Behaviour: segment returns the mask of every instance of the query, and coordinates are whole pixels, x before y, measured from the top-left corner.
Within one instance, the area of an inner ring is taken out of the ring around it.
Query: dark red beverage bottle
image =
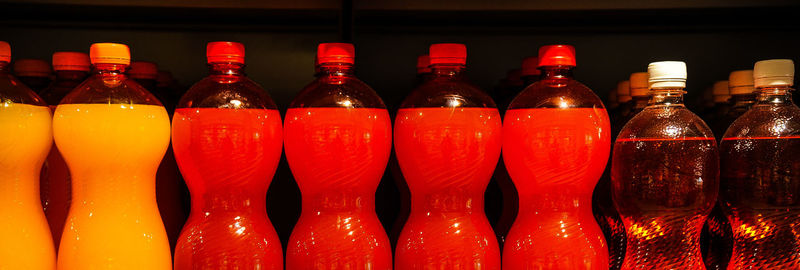
[[[40,178],[40,194],[43,207],[53,238],[57,250],[69,210],[71,199],[71,177],[66,163],[54,143],[43,166]],[[53,66],[56,75],[54,81],[46,88],[41,91],[41,96],[53,112],[60,101],[65,96],[87,78],[90,70],[90,62],[88,54],[77,52],[57,52],[53,54]]]
[[[673,61],[651,63],[648,67],[651,99],[648,106],[629,121],[618,135],[613,150],[611,175],[613,200],[625,226],[627,241],[623,269],[704,269],[699,239],[702,226],[717,197],[719,165],[716,140],[706,124],[684,106],[683,99],[686,77],[686,63]]]
[[[505,115],[503,129],[503,159],[519,194],[519,214],[506,239],[503,257],[503,269],[608,269],[608,250],[602,233],[593,216],[591,206],[592,192],[606,165],[610,149],[610,125],[607,113],[600,99],[588,87],[573,79],[572,71],[576,65],[574,48],[569,45],[550,45],[541,47],[539,51],[539,67],[542,71],[541,80],[530,85],[512,101]]]
[[[52,77],[52,73],[50,65],[46,61],[38,59],[17,59],[13,65],[13,70],[18,79],[24,84],[36,92],[39,93],[50,85]]]
[[[702,236],[704,248],[703,252],[705,265],[707,269],[726,269],[730,260],[733,246],[732,231],[730,223],[722,210],[721,199],[721,194],[715,205],[706,222]],[[739,70],[731,73],[729,77],[730,103],[730,108],[725,115],[720,118],[714,123],[715,127],[714,134],[721,138],[726,129],[739,117],[749,110],[752,105],[756,102],[756,96],[754,90],[753,70]]]
[[[754,75],[757,100],[750,110],[734,121],[725,134],[720,145],[721,171],[721,205],[732,227],[734,244],[728,269],[800,269],[800,192],[800,108],[793,104],[790,91],[793,84],[794,68],[793,61],[786,59],[758,61],[754,68]]]
[[[210,42],[207,47],[207,55],[210,71],[208,76],[192,86],[179,102],[172,122],[172,143],[177,162],[191,193],[191,213],[179,237],[175,253],[175,269],[283,269],[283,259],[280,241],[266,213],[266,193],[281,156],[282,132],[280,115],[269,95],[263,89],[244,75],[244,45],[233,42]]]
[[[395,150],[402,170],[411,192],[411,212],[401,234],[396,249],[395,270],[421,269],[500,269],[500,254],[496,237],[484,213],[484,193],[500,156],[501,144],[501,122],[500,115],[492,99],[485,93],[465,80],[466,47],[462,44],[435,44],[430,47],[432,78],[415,89],[403,102],[395,120]]]
[[[317,52],[320,66],[320,76],[304,88],[292,102],[286,114],[284,127],[286,158],[302,194],[302,213],[290,236],[286,258],[286,268],[296,270],[326,269],[381,270],[391,269],[391,249],[388,238],[375,212],[375,193],[389,158],[391,147],[391,122],[388,111],[380,97],[366,84],[354,76],[354,46],[348,43],[324,43],[319,45]]]

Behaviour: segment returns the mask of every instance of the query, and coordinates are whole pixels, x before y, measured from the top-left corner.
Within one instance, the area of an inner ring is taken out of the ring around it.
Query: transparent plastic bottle
[[[733,245],[732,232],[731,226],[727,218],[722,210],[721,197],[719,197],[705,224],[703,234],[700,238],[705,240],[703,253],[706,266],[707,269],[726,269],[730,259]],[[754,92],[753,70],[740,70],[732,72],[729,76],[729,88],[731,96],[730,101],[730,108],[726,114],[715,123],[716,128],[720,133],[715,132],[716,135],[721,137],[726,129],[739,117],[749,110],[752,105],[756,102],[756,96]]]
[[[156,170],[169,144],[170,122],[167,112],[157,99],[125,74],[130,62],[130,54],[127,45],[110,43],[96,43],[91,46],[90,56],[94,69],[91,76],[66,96],[56,108],[53,123],[53,134],[58,149],[69,166],[72,183],[72,201],[59,248],[58,269],[107,269],[111,268],[164,270],[171,269],[170,251],[166,233],[159,214],[155,197],[155,176]]]
[[[588,87],[573,79],[572,71],[576,65],[574,48],[569,45],[551,45],[541,47],[539,51],[539,67],[542,71],[541,80],[530,85],[513,100],[504,118],[503,135],[503,159],[519,194],[519,214],[506,239],[503,257],[503,269],[606,269],[608,265],[608,250],[602,233],[593,216],[591,206],[592,192],[606,165],[610,149],[610,121],[600,99]]]
[[[38,93],[49,86],[52,80],[52,71],[50,65],[47,61],[36,59],[19,59],[14,62],[13,67],[14,75],[23,83],[35,92]]]
[[[375,193],[388,161],[391,148],[391,122],[388,111],[379,96],[367,85],[353,75],[354,46],[347,43],[324,43],[319,45],[317,53],[320,65],[320,76],[304,88],[292,102],[286,114],[284,128],[286,157],[302,194],[302,212],[289,240],[286,258],[286,268],[299,270],[314,269],[349,269],[358,270],[377,269],[382,270],[391,269],[392,258],[389,240],[375,212]]]
[[[625,226],[627,241],[623,269],[704,269],[699,239],[703,224],[717,197],[719,165],[716,140],[706,124],[684,106],[683,99],[686,77],[686,67],[683,62],[665,61],[652,63],[648,67],[651,99],[647,107],[628,122],[617,137],[613,150],[611,175],[613,200]]]
[[[53,144],[41,172],[40,193],[43,207],[57,250],[71,203],[71,180],[68,167],[57,147]],[[60,103],[61,99],[86,79],[90,70],[90,62],[88,54],[77,52],[55,52],[53,56],[53,66],[56,76],[53,82],[41,92],[42,99],[49,105],[51,111],[55,111],[56,106]]]
[[[731,97],[729,87],[729,81],[725,80],[726,81],[718,81],[713,84],[712,89],[714,104],[710,118],[707,120],[718,141],[722,136],[730,123],[725,124],[723,121],[731,106],[729,101]]]
[[[234,42],[212,42],[207,45],[207,56],[209,75],[193,85],[181,99],[175,112],[172,128],[172,135],[175,157],[191,193],[191,210],[190,215],[180,234],[175,253],[175,269],[283,269],[283,255],[280,241],[266,213],[266,194],[280,159],[282,146],[282,128],[280,114],[268,93],[245,75],[244,45]]]
[[[395,120],[395,150],[402,170],[411,191],[411,212],[400,236],[396,250],[395,269],[500,269],[500,255],[496,237],[484,213],[484,193],[499,158],[501,145],[501,119],[493,101],[488,95],[465,80],[463,73],[466,61],[466,47],[462,44],[433,44],[430,49],[433,78],[415,89],[403,102]]]
[[[758,61],[754,68],[755,85],[757,96],[756,103],[729,127],[721,142],[721,205],[732,227],[734,244],[728,269],[800,269],[800,235],[798,231],[800,224],[800,110],[791,100],[794,71],[793,61],[786,59]]]
[[[10,45],[4,41],[0,41],[0,105],[0,129],[4,133],[0,138],[0,221],[0,269],[12,269],[53,270],[56,265],[56,255],[45,215],[41,207],[38,186],[40,170],[52,144],[51,113],[45,102],[35,93],[10,74],[9,70],[11,55]]]

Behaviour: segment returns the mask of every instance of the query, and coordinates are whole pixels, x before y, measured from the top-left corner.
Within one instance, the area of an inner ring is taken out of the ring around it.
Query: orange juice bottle
[[[10,57],[10,45],[6,42],[0,40],[0,129],[2,133],[0,137],[0,269],[55,269],[56,258],[52,240],[46,218],[40,204],[39,193],[39,172],[52,144],[51,117],[50,110],[42,99],[8,72]]]
[[[171,269],[171,258],[167,236],[158,211],[155,194],[155,179],[156,171],[169,143],[170,122],[167,112],[157,98],[126,76],[125,71],[131,62],[127,45],[108,43],[98,43],[91,46],[90,57],[94,68],[91,77],[77,87],[60,102],[55,111],[53,121],[53,134],[57,147],[67,163],[72,177],[72,201],[59,248],[58,269],[133,269],[166,270]]]

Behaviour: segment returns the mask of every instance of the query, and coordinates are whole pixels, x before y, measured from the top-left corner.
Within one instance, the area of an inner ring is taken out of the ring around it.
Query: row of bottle
[[[564,45],[545,46],[539,51],[541,78],[511,101],[503,121],[492,99],[463,78],[467,49],[461,44],[437,44],[430,47],[431,74],[409,95],[398,110],[392,135],[391,120],[383,102],[368,86],[353,76],[354,49],[351,44],[321,44],[318,51],[319,75],[292,103],[283,120],[266,92],[244,76],[244,47],[239,43],[217,42],[208,44],[210,75],[193,86],[179,101],[170,132],[168,115],[156,98],[124,75],[130,58],[126,45],[97,43],[90,49],[94,74],[62,99],[54,111],[50,130],[50,109],[34,94],[4,74],[2,118],[11,136],[0,142],[8,204],[2,216],[11,221],[0,233],[6,243],[0,249],[0,263],[15,269],[50,269],[57,263],[42,211],[36,208],[36,176],[53,138],[72,175],[72,200],[57,259],[59,269],[114,268],[169,269],[172,264],[165,234],[155,206],[154,174],[172,136],[172,149],[192,194],[192,211],[175,248],[175,269],[233,267],[283,269],[282,249],[264,209],[266,191],[284,145],[287,159],[303,194],[302,214],[287,246],[286,269],[392,269],[392,257],[388,239],[374,213],[374,191],[390,155],[392,136],[401,173],[411,192],[411,211],[396,245],[394,268],[403,269],[513,269],[602,269],[609,266],[608,246],[592,215],[592,192],[608,161],[612,133],[610,120],[598,96],[570,76],[575,65],[574,48]],[[627,233],[625,268],[701,268],[699,231],[716,198],[718,166],[717,144],[706,124],[682,105],[687,70],[682,62],[656,62],[649,67],[649,104],[630,120],[616,139],[607,194],[613,198],[595,204],[613,202]],[[728,153],[723,139],[722,164],[772,177],[781,176],[764,196],[735,196],[754,190],[751,179],[739,170],[734,187],[725,187],[727,171],[723,170],[723,190],[742,203],[758,202],[755,197],[783,203],[793,203],[791,191],[800,168],[765,169],[744,156],[772,154],[769,161],[784,160],[796,168],[796,145],[787,144],[798,123],[784,115],[767,128],[774,140],[742,133],[728,140],[734,150],[752,153]],[[483,212],[483,193],[503,148],[504,164],[519,195],[519,213],[504,241],[504,256]],[[798,112],[788,99],[793,69],[786,61],[765,61],[756,66],[757,81],[767,82],[761,90],[767,111]],[[765,226],[767,232],[791,228],[790,224],[753,224],[753,209],[734,204],[741,227]],[[744,265],[792,267],[796,260],[789,258],[779,262],[751,260]],[[8,64],[8,45],[0,53],[0,71]],[[792,209],[781,208],[779,217],[794,222]],[[752,123],[742,123],[743,132],[757,131]],[[777,235],[760,234],[758,240]],[[759,253],[771,247],[758,246]]]

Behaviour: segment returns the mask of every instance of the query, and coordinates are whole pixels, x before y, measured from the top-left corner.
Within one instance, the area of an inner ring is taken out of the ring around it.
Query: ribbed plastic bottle
[[[0,115],[0,129],[4,133],[0,138],[0,221],[0,269],[14,269],[51,270],[56,268],[56,255],[45,215],[42,210],[39,195],[39,179],[40,171],[52,144],[51,113],[45,102],[34,92],[10,74],[11,49],[7,42],[0,40]]]
[[[787,59],[758,61],[753,70],[757,99],[755,104],[729,127],[720,144],[721,174],[721,205],[731,224],[733,235],[733,252],[727,269],[800,269],[800,238],[797,232],[800,225],[800,109],[792,101],[791,95],[794,73],[794,63]]]
[[[126,72],[130,62],[130,54],[127,45],[111,43],[94,43],[90,50],[90,58],[94,68],[91,76],[66,96],[56,108],[53,123],[53,132],[56,145],[69,167],[72,178],[72,201],[60,244],[58,258],[58,268],[66,270],[77,269],[139,269],[166,270],[172,268],[169,244],[158,210],[155,193],[155,177],[157,168],[169,144],[170,122],[167,112],[157,99],[137,83],[127,77]]]
[[[354,46],[348,43],[321,43],[317,51],[320,67],[320,76],[304,88],[292,102],[285,116],[284,131],[286,157],[302,194],[302,212],[289,240],[286,258],[286,268],[299,270],[322,269],[383,270],[392,268],[391,249],[388,238],[375,212],[375,193],[388,161],[391,148],[391,122],[388,111],[379,96],[367,85],[354,76]]]
[[[57,251],[71,202],[71,179],[67,165],[54,143],[51,148],[42,170],[40,188],[41,199],[45,214],[48,220],[55,245]],[[53,54],[53,67],[55,71],[55,80],[41,92],[42,99],[50,106],[51,111],[55,111],[56,106],[60,103],[61,99],[81,83],[88,77],[90,69],[90,62],[88,54],[77,52],[57,52]]]
[[[52,71],[49,63],[46,61],[38,59],[19,59],[14,61],[13,68],[14,74],[18,79],[35,92],[39,93],[44,89],[49,86],[52,80]]]
[[[611,175],[613,200],[625,226],[627,241],[623,269],[704,269],[699,239],[702,227],[717,197],[719,167],[717,145],[711,131],[703,121],[684,106],[683,99],[686,83],[686,63],[676,61],[652,62],[648,67],[650,95],[649,105],[628,122],[617,137],[613,150]]]
[[[542,71],[541,80],[530,85],[513,100],[506,113],[503,126],[503,159],[519,194],[519,214],[506,239],[503,257],[503,269],[606,269],[608,265],[608,250],[602,232],[594,219],[591,206],[593,189],[604,171],[610,150],[610,122],[606,111],[599,97],[590,89],[573,78],[572,71],[576,67],[575,48],[569,45],[550,45],[539,48],[539,67]]]
[[[207,57],[209,75],[193,85],[179,101],[172,123],[172,138],[175,157],[191,193],[191,210],[190,215],[180,234],[175,253],[175,269],[283,269],[283,255],[280,241],[266,213],[266,194],[280,159],[282,146],[282,126],[280,114],[267,92],[245,75],[245,50],[242,44],[234,42],[212,42],[207,44]]]
[[[722,210],[721,198],[718,198],[717,203],[710,214],[704,227],[705,250],[703,250],[705,263],[707,269],[726,269],[730,260],[733,244],[732,231],[730,223]],[[730,108],[726,114],[714,124],[718,127],[714,128],[721,132],[718,136],[722,136],[729,126],[739,117],[749,110],[752,105],[756,102],[756,96],[754,90],[753,70],[740,70],[732,72],[729,76],[729,88],[731,96],[729,100]]]
[[[484,193],[499,159],[501,147],[501,120],[499,112],[489,95],[467,82],[464,73],[466,61],[466,46],[462,44],[445,43],[432,45],[429,50],[433,78],[415,89],[403,102],[395,120],[395,150],[402,170],[411,192],[411,212],[398,241],[395,257],[395,270],[421,269],[500,269],[500,253],[496,238],[484,212]]]

